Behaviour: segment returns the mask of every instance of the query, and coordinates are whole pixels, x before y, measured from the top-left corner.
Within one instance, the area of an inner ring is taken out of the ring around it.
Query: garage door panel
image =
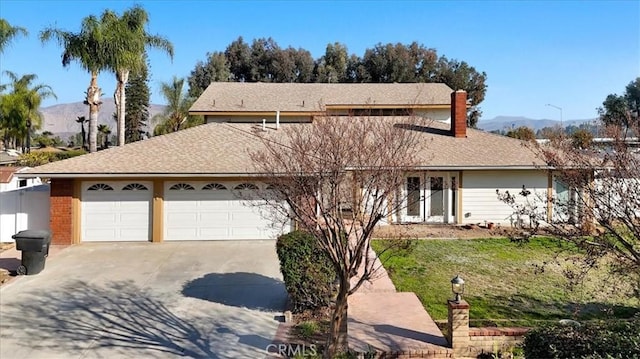
[[[130,226],[139,227],[146,222],[146,227],[148,228],[149,217],[148,213],[121,213],[119,217],[119,222],[121,226],[126,226],[126,227]]]
[[[205,227],[207,223],[220,223],[226,226],[230,221],[230,217],[229,213],[223,212],[201,212],[198,219]]]
[[[120,232],[120,237],[123,238],[148,238],[149,234],[149,230],[147,229],[135,228],[121,228],[119,232]]]
[[[167,200],[167,205],[169,205],[171,210],[178,211],[193,211],[197,209],[198,205],[197,200],[169,200],[165,199],[166,202]]]
[[[107,227],[114,227],[116,224],[118,215],[115,213],[104,213],[94,212],[94,214],[90,216],[87,216],[84,225],[88,227],[94,228]]]
[[[84,236],[83,240],[87,240],[88,237],[92,241],[111,241],[117,235],[117,231],[112,228],[92,228],[84,231],[85,236]]]
[[[201,228],[198,234],[199,234],[200,237],[209,238],[221,238],[221,239],[230,237],[229,236],[229,232],[228,227],[224,227],[220,228]]]
[[[192,227],[193,228],[173,228],[167,229],[166,233],[167,237],[167,240],[190,240],[195,239],[198,237],[197,233],[197,229]]]
[[[167,213],[167,222],[172,223],[176,228],[185,227],[190,227],[193,222],[197,221],[197,217],[198,217],[197,213],[193,212],[187,212],[183,213],[182,212],[178,213]]]
[[[113,213],[118,207],[117,203],[110,202],[104,201],[97,201],[83,200],[83,209],[87,210],[93,213]]]
[[[226,200],[221,200],[217,201],[211,200],[203,200],[198,202],[198,207],[200,210],[209,211],[225,211],[231,207],[230,201]]]
[[[265,234],[261,231],[256,228],[233,228],[232,231],[232,237],[236,239],[253,239],[260,238],[264,237]]]

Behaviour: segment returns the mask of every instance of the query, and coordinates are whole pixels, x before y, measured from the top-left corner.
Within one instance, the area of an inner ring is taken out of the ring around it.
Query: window
[[[413,109],[409,108],[355,108],[350,111],[353,116],[413,116]]]
[[[110,185],[102,183],[98,183],[93,185],[88,188],[88,191],[113,191],[114,189]]]
[[[125,191],[139,191],[137,190],[145,191],[149,189],[145,186],[141,184],[137,183],[132,183],[127,185],[122,189]]]
[[[455,218],[457,211],[458,186],[456,177],[452,176],[451,179],[451,195],[452,211],[451,215]]]
[[[170,188],[170,190],[195,190],[195,188],[191,185],[187,183],[179,183],[172,185]]]
[[[233,189],[238,190],[258,190],[258,188],[256,185],[249,183],[243,183],[238,185]]]
[[[209,183],[202,188],[202,190],[225,190],[227,189],[224,185],[217,183]]]
[[[21,179],[23,180],[19,180],[18,185],[18,187],[26,187],[27,185],[27,180],[25,179]]]

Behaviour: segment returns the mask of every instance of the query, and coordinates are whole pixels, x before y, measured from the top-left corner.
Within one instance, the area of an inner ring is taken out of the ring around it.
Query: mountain
[[[520,116],[498,116],[492,119],[482,120],[478,122],[477,127],[486,131],[503,130],[524,126],[529,127],[536,131],[545,127],[553,127],[559,125],[561,121],[545,119],[532,119]],[[566,120],[561,123],[565,127],[572,125],[578,126],[578,125],[595,120],[593,119],[584,119],[582,120]]]
[[[40,131],[49,131],[65,140],[76,133],[80,132],[80,126],[75,120],[81,116],[89,117],[88,106],[81,102],[75,102],[73,103],[59,104],[39,109],[44,118],[43,125]],[[115,104],[113,99],[109,98],[103,98],[98,118],[98,124],[104,124],[110,127],[114,135],[116,131],[116,122],[112,115],[115,113]],[[154,115],[162,113],[166,106],[151,104],[149,108],[150,125],[147,131],[152,131],[156,124],[152,119]],[[86,130],[88,125],[84,125]]]

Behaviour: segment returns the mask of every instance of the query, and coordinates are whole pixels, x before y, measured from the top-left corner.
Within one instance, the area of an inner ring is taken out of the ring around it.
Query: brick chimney
[[[460,138],[465,138],[466,136],[467,120],[466,116],[467,106],[467,95],[466,91],[462,90],[458,90],[451,93],[451,133],[453,137]]]

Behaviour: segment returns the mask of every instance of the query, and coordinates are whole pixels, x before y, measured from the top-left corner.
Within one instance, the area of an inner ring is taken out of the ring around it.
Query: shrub
[[[314,236],[306,232],[295,231],[279,237],[276,244],[277,252],[280,263],[280,269],[293,307],[292,311],[297,313],[309,309],[314,310],[329,305],[332,295],[332,284],[337,275],[327,255],[320,249]]]
[[[82,155],[88,153],[83,149],[72,149],[74,150],[70,150],[62,152],[56,153],[56,160],[62,160]]]
[[[82,155],[87,152],[83,150],[67,150],[69,151],[57,152],[46,152],[36,151],[28,153],[23,154],[19,157],[18,164],[22,166],[34,167],[46,164],[52,162],[66,159],[77,156]]]
[[[317,322],[313,321],[306,321],[296,326],[296,331],[299,336],[304,339],[307,340],[311,339],[313,336],[317,334],[320,329],[320,328]]]
[[[34,167],[42,165],[51,162],[55,155],[54,153],[42,152],[31,152],[20,155],[18,161],[18,165],[23,166]]]
[[[593,359],[600,358],[622,359],[629,358],[640,358],[640,319],[625,321],[588,322],[578,326],[570,326],[558,324],[536,328],[528,332],[525,338],[523,346],[526,358],[589,358]]]

